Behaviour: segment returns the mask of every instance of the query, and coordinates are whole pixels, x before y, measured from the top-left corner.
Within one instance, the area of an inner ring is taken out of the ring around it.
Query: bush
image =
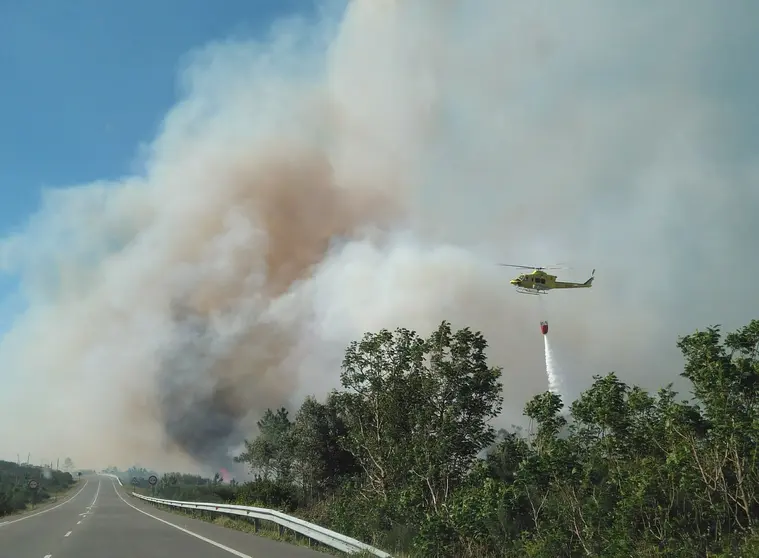
[[[20,464],[0,460],[0,516],[5,515],[23,510],[33,502],[40,503],[50,499],[51,495],[67,489],[75,483],[71,473],[41,468],[24,464]],[[30,480],[36,480],[39,484],[39,488],[34,492],[27,487]]]

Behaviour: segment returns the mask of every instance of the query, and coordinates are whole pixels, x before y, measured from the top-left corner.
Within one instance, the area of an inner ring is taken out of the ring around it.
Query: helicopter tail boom
[[[594,269],[589,279],[582,283],[564,282],[556,281],[554,288],[561,289],[586,288],[591,288],[594,278],[595,269]]]

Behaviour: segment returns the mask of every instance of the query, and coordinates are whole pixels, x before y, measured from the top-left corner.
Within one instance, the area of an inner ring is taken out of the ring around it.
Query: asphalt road
[[[102,476],[88,476],[80,481],[82,485],[71,498],[39,512],[0,522],[0,558],[165,558],[170,555],[185,558],[302,558],[323,558],[327,555],[309,549],[256,536],[157,509],[151,505],[129,497],[113,478]]]

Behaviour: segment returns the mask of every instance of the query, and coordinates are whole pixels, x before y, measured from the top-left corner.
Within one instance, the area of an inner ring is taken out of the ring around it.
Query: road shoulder
[[[138,510],[181,528],[239,551],[255,556],[275,556],[283,558],[324,558],[329,555],[310,548],[255,535],[255,534],[228,528],[218,524],[190,517],[182,513],[175,513],[163,510],[154,505],[134,497],[127,493],[126,487],[120,490],[114,487],[124,503]]]

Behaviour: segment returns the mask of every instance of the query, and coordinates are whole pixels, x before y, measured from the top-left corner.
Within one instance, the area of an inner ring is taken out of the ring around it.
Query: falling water
[[[545,355],[546,371],[549,391],[558,395],[562,395],[561,390],[561,382],[552,354],[549,343],[548,336],[544,334]]]

